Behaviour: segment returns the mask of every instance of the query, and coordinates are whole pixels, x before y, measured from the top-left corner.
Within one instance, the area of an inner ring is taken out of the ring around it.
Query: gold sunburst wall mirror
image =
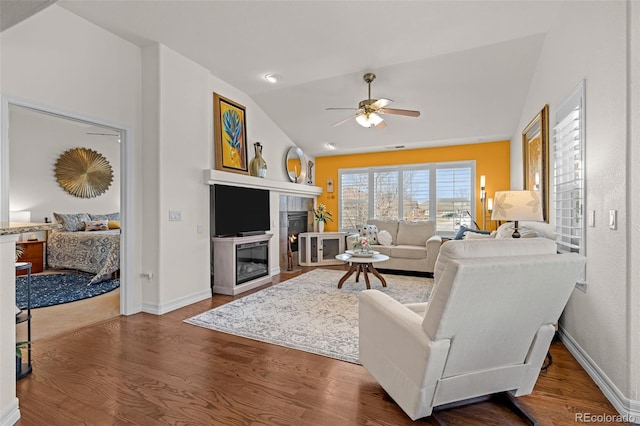
[[[104,193],[110,186],[113,180],[113,170],[108,160],[101,154],[91,149],[85,148],[72,148],[61,154],[56,163],[55,168],[55,174],[57,181],[65,191],[74,196],[81,198],[94,198]]]

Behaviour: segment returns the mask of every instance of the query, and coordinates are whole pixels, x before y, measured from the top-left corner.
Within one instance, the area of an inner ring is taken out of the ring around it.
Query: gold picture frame
[[[229,99],[215,93],[213,94],[214,110],[214,117],[215,169],[220,170],[243,174],[249,174],[247,152],[246,118],[245,107]]]
[[[524,189],[539,191],[542,204],[543,214],[543,220],[548,223],[549,221],[549,200],[548,196],[549,174],[548,166],[549,152],[548,105],[545,105],[542,109],[525,128],[522,133],[523,153]]]

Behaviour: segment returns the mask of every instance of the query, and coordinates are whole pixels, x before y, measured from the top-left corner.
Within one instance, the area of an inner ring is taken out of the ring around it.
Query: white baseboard
[[[1,409],[0,414],[0,426],[12,426],[19,421],[20,417],[20,413],[18,404],[18,400],[16,397],[11,403]]]
[[[157,304],[145,303],[142,304],[142,312],[150,313],[152,314],[161,315],[189,305],[212,297],[210,288],[187,296],[179,298],[161,305]]]
[[[627,398],[619,389],[598,366],[564,328],[559,327],[558,333],[562,342],[565,346],[596,384],[618,412],[625,422],[640,424],[640,401]],[[599,413],[591,413],[595,415]]]

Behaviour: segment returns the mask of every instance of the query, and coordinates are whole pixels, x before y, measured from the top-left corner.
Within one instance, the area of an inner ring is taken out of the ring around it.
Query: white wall
[[[139,155],[135,148],[141,144],[135,139],[140,130],[140,52],[139,48],[54,5],[3,32],[1,41],[2,57],[1,89],[5,100],[34,105],[127,130],[127,145],[131,152],[129,160],[135,164]],[[124,307],[125,312],[139,311],[140,301],[139,281],[140,271],[141,233],[138,226],[140,211],[138,206],[140,178],[135,175],[141,167],[131,167],[132,175],[126,186],[121,189],[123,198],[128,199],[133,213],[122,224],[132,238],[125,241],[123,249],[131,253],[131,259],[123,276],[123,286],[127,286],[131,303]],[[11,395],[15,395],[15,383],[11,378],[16,373],[12,343],[15,338],[15,325],[13,316],[7,319],[3,314],[0,338],[3,353],[0,359],[0,417],[12,406]],[[2,248],[2,287],[15,285],[5,272],[5,265],[14,263],[13,256],[5,260],[6,251]],[[0,200],[2,212],[8,211],[8,195],[4,194]],[[3,304],[2,313],[10,313]],[[3,133],[7,130],[3,122]],[[0,162],[6,161],[5,155]]]
[[[99,214],[111,213],[120,211],[120,145],[117,137],[86,135],[88,131],[96,131],[70,121],[52,117],[41,113],[31,112],[19,107],[10,107],[11,126],[9,131],[10,149],[10,210],[30,210],[32,222],[45,222],[45,217],[55,221],[51,213],[77,213],[81,212]],[[82,147],[95,150],[104,156],[110,163],[113,173],[113,180],[107,191],[97,197],[87,199],[75,197],[63,190],[57,182],[54,173],[55,164],[62,152],[77,147]]]
[[[514,190],[522,188],[522,152],[521,131],[545,104],[549,104],[550,129],[553,125],[557,109],[563,100],[582,79],[586,79],[586,210],[595,210],[596,226],[587,229],[586,247],[587,253],[587,294],[575,289],[560,323],[563,330],[609,387],[610,396],[618,401],[617,409],[638,397],[637,388],[638,377],[630,378],[630,364],[638,361],[640,347],[630,348],[628,338],[630,313],[627,303],[627,251],[629,246],[627,213],[627,94],[627,27],[626,2],[621,1],[605,2],[569,2],[545,40],[518,127],[511,143],[511,179]],[[609,209],[618,210],[618,230],[609,230],[607,221]],[[551,208],[551,226],[553,223],[553,212]]]

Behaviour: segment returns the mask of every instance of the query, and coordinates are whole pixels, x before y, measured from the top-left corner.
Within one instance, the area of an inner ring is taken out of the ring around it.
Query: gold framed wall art
[[[549,222],[549,199],[548,195],[549,175],[548,165],[549,153],[548,116],[548,105],[545,105],[542,109],[525,128],[522,133],[523,153],[524,189],[539,191],[542,204],[543,214],[543,218],[545,222]]]
[[[220,170],[243,174],[249,174],[247,154],[246,118],[245,107],[229,99],[215,93],[213,94],[214,110],[214,131],[215,169]]]

